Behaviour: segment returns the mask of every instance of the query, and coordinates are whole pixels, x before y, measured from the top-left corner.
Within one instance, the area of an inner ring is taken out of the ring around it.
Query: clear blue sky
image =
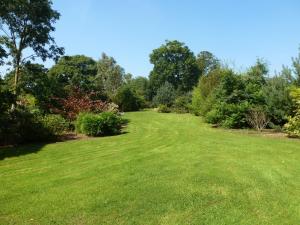
[[[153,49],[159,47],[166,39],[171,40],[175,39],[186,43],[195,54],[203,50],[209,50],[221,59],[234,66],[236,70],[244,69],[254,63],[257,57],[265,58],[268,62],[272,71],[281,69],[282,64],[291,65],[291,57],[297,55],[300,42],[300,0],[284,0],[213,0],[209,1],[195,0],[89,0],[53,0],[54,8],[61,13],[61,18],[56,25],[56,31],[54,35],[58,44],[64,46],[68,55],[83,54],[98,59],[103,51],[114,58],[125,70],[136,76],[140,75],[147,76],[152,67],[149,61],[149,55]]]

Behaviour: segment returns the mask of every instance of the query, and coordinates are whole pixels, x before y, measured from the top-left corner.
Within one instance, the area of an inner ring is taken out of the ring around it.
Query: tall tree
[[[55,29],[53,25],[59,18],[60,14],[56,11],[52,9],[52,0],[1,0],[0,9],[0,53],[8,59],[5,61],[12,65],[15,72],[14,87],[14,93],[18,95],[18,82],[20,74],[20,70],[23,64],[36,58],[40,58],[44,61],[48,58],[56,59],[64,53],[64,49],[57,46],[51,34]],[[25,55],[25,49],[26,53],[30,52],[30,54]]]
[[[299,52],[297,57],[294,57],[292,58],[293,72],[295,75],[296,83],[299,87],[300,85],[300,50],[299,48]]]
[[[206,75],[208,75],[210,71],[214,70],[220,67],[220,63],[219,59],[216,58],[211,52],[207,51],[201,51],[197,56],[196,62],[199,69],[200,73],[201,76]]]
[[[110,99],[113,99],[115,95],[116,95],[119,88],[123,85],[125,77],[125,73],[123,68],[117,64],[116,60],[112,57],[107,56],[104,52],[102,55],[100,59],[97,64],[97,70],[96,83],[99,88],[102,88],[107,95]]]
[[[154,67],[150,74],[150,81],[153,91],[156,92],[160,86],[164,85],[167,82],[173,85],[175,89],[183,92],[190,91],[197,83],[199,77],[199,73],[194,54],[190,50],[185,44],[175,40],[176,41],[166,41],[166,43],[153,51],[150,55],[150,61],[154,66]]]

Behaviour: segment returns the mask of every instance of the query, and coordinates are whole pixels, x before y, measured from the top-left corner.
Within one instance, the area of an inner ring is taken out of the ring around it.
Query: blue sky
[[[64,46],[68,55],[83,54],[98,59],[102,52],[114,57],[123,68],[134,75],[148,76],[152,66],[149,61],[149,55],[153,49],[159,47],[166,40],[178,40],[187,44],[192,51],[196,54],[203,50],[210,51],[237,70],[245,69],[255,62],[257,57],[262,57],[268,61],[271,71],[280,70],[283,64],[291,65],[291,57],[297,55],[300,42],[300,16],[299,12],[300,6],[300,1],[294,0],[248,0],[213,0],[209,1],[195,0],[65,0],[53,0],[54,8],[61,13],[61,18],[57,23],[54,35],[58,44]]]

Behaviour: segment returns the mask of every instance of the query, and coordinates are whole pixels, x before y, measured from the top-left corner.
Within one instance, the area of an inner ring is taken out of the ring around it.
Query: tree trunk
[[[17,97],[19,93],[18,92],[18,84],[20,69],[20,61],[21,60],[17,59],[15,71],[14,87],[14,88],[13,92],[16,97]],[[13,102],[12,105],[11,109],[14,110],[16,106],[16,102]]]
[[[14,88],[14,93],[17,97],[18,93],[18,86],[19,74],[20,68],[19,70],[19,65],[17,65],[15,72]]]

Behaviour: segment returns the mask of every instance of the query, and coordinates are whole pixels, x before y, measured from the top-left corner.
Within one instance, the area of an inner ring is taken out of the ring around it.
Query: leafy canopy
[[[150,74],[150,83],[154,92],[156,92],[160,86],[164,85],[166,81],[167,82],[173,85],[175,89],[183,92],[190,91],[197,83],[199,76],[199,71],[196,63],[196,59],[194,55],[187,46],[183,43],[175,40],[176,41],[166,41],[166,43],[160,47],[154,50],[150,55],[150,62],[154,65],[153,69]]]

